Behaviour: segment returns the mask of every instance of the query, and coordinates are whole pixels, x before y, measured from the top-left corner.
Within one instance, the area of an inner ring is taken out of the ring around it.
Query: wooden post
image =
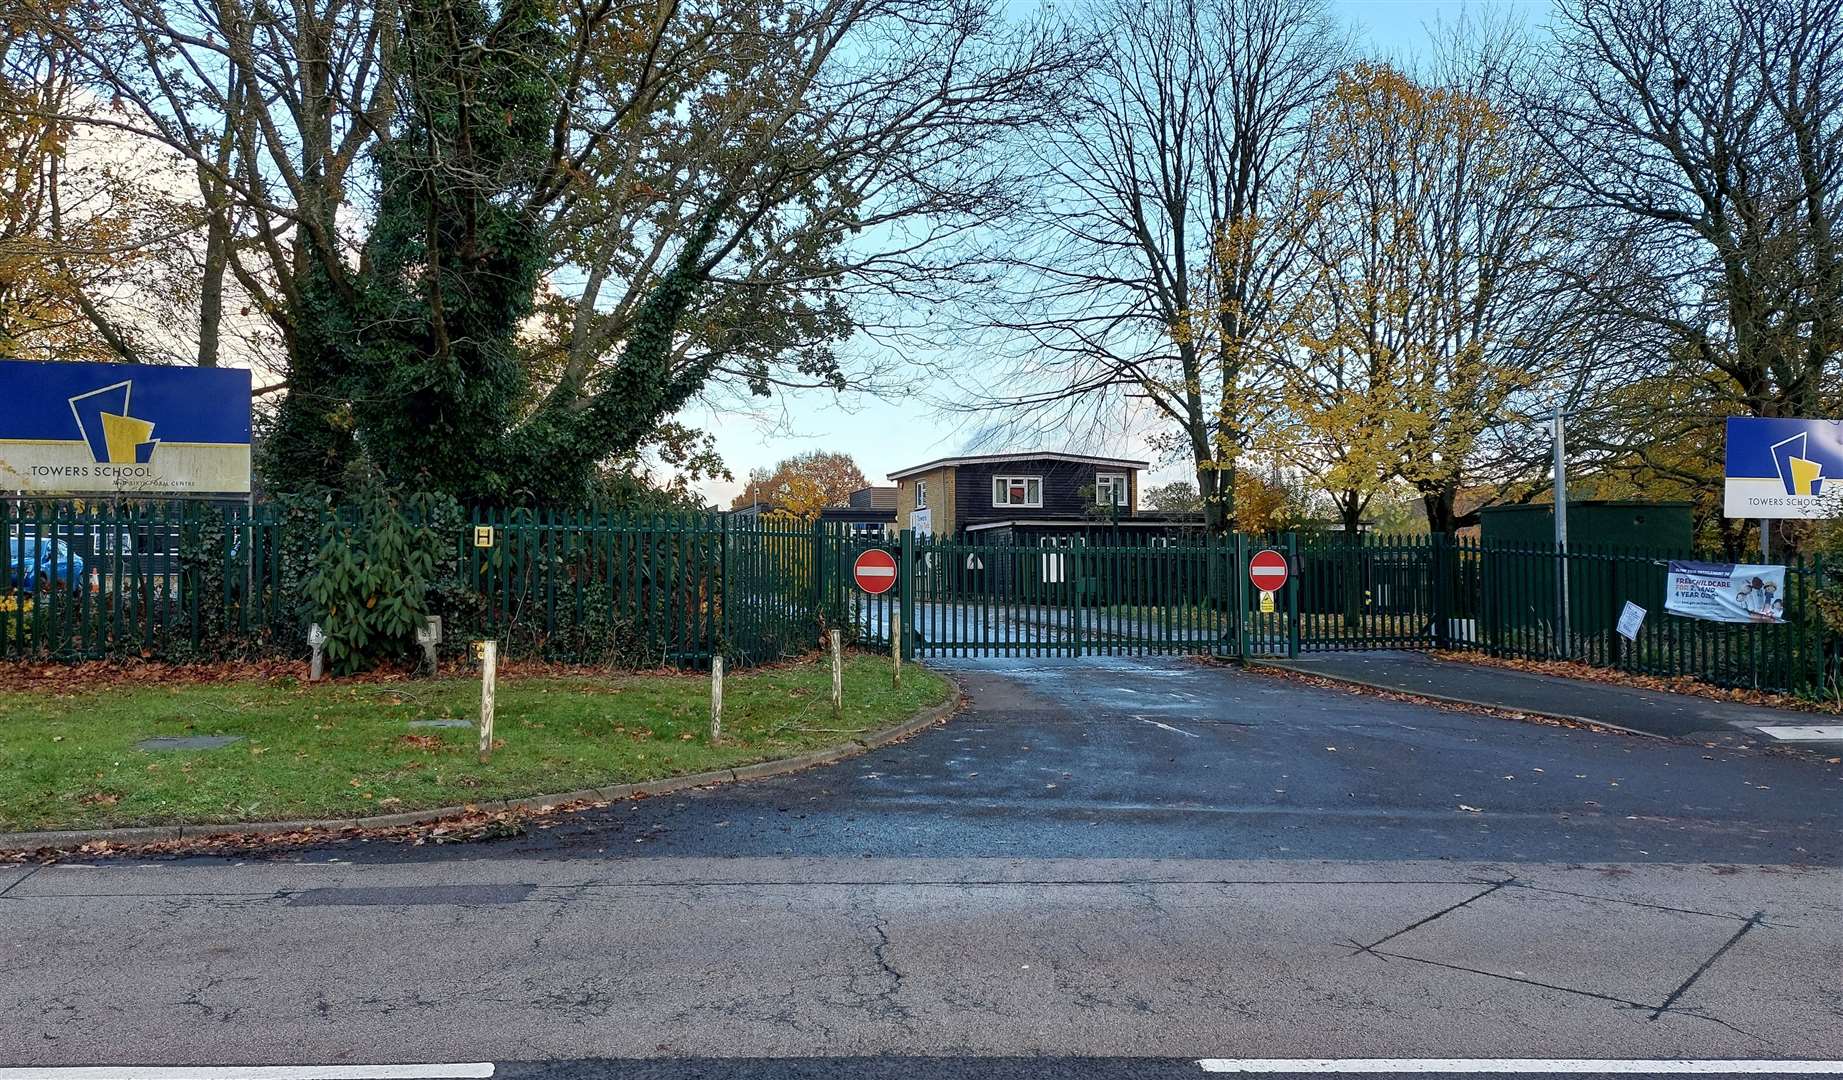
[[[711,672],[710,720],[709,742],[715,744],[720,740],[723,699],[724,662],[720,654],[712,657]]]
[[[491,759],[495,709],[497,643],[494,639],[481,642],[482,680],[482,694],[480,711],[478,759],[481,764],[488,764]]]
[[[842,634],[839,629],[830,629],[828,633],[832,664],[832,706],[834,719],[842,718],[843,679]]]
[[[899,689],[901,685],[902,647],[901,637],[902,627],[900,611],[896,611],[891,613],[891,636],[892,680],[893,688]]]

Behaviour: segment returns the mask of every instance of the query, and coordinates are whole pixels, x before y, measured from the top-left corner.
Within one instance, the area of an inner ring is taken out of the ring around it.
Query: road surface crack
[[[1369,954],[1379,956],[1394,955],[1379,952],[1378,947],[1394,939],[1435,921],[1452,912],[1468,906],[1493,894],[1501,889],[1519,884],[1518,879],[1512,877],[1491,884],[1481,892],[1433,913],[1376,941],[1366,945],[1351,939],[1347,942],[1354,947],[1350,955]]]
[[[1649,1019],[1655,1021],[1665,1012],[1672,1011],[1675,1004],[1697,981],[1710,967],[1752,930],[1763,923],[1765,916],[1764,911],[1757,911],[1740,926],[1733,935],[1687,977],[1652,1013]]]

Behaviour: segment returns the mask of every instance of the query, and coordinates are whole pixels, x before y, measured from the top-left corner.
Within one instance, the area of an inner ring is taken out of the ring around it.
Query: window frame
[[[914,487],[913,505],[912,510],[928,509],[927,494],[927,482],[925,478],[915,480]]]
[[[1039,474],[993,474],[992,479],[992,508],[1013,509],[1041,509],[1043,505],[1043,477]],[[1008,498],[1011,485],[1014,481],[1022,482],[1025,492],[1025,502],[1010,502]],[[1033,483],[1036,489],[1036,498],[1033,502],[1028,496]],[[1002,492],[1007,498],[1001,502],[1000,497]]]
[[[1130,509],[1131,503],[1130,473],[1117,471],[1107,471],[1095,473],[1094,494],[1094,502],[1098,506]],[[1109,502],[1101,500],[1102,480],[1110,481],[1109,489],[1114,491],[1114,482],[1117,482],[1117,500]]]

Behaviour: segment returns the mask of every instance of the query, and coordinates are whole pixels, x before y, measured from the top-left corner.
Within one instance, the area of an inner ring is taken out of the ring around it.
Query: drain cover
[[[387,906],[508,904],[524,901],[535,887],[527,884],[443,885],[419,886],[322,888],[305,890],[292,896],[288,906]]]
[[[146,751],[167,751],[221,748],[243,740],[243,736],[187,736],[183,737],[162,737],[146,739],[136,744],[138,749]]]

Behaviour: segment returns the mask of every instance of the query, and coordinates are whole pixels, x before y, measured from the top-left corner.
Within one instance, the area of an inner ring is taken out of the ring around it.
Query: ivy
[[[706,284],[706,254],[733,202],[719,198],[704,210],[673,265],[652,289],[620,354],[582,385],[547,391],[521,337],[535,310],[539,284],[554,255],[546,217],[554,185],[555,87],[569,80],[568,15],[543,0],[403,0],[392,74],[400,104],[390,134],[373,153],[379,188],[376,213],[357,264],[337,282],[318,272],[306,275],[290,314],[290,388],[267,440],[263,464],[270,488],[281,493],[336,487],[355,461],[401,488],[424,487],[469,505],[580,504],[590,497],[606,463],[630,457],[709,379],[715,359],[675,366],[681,324]]]

